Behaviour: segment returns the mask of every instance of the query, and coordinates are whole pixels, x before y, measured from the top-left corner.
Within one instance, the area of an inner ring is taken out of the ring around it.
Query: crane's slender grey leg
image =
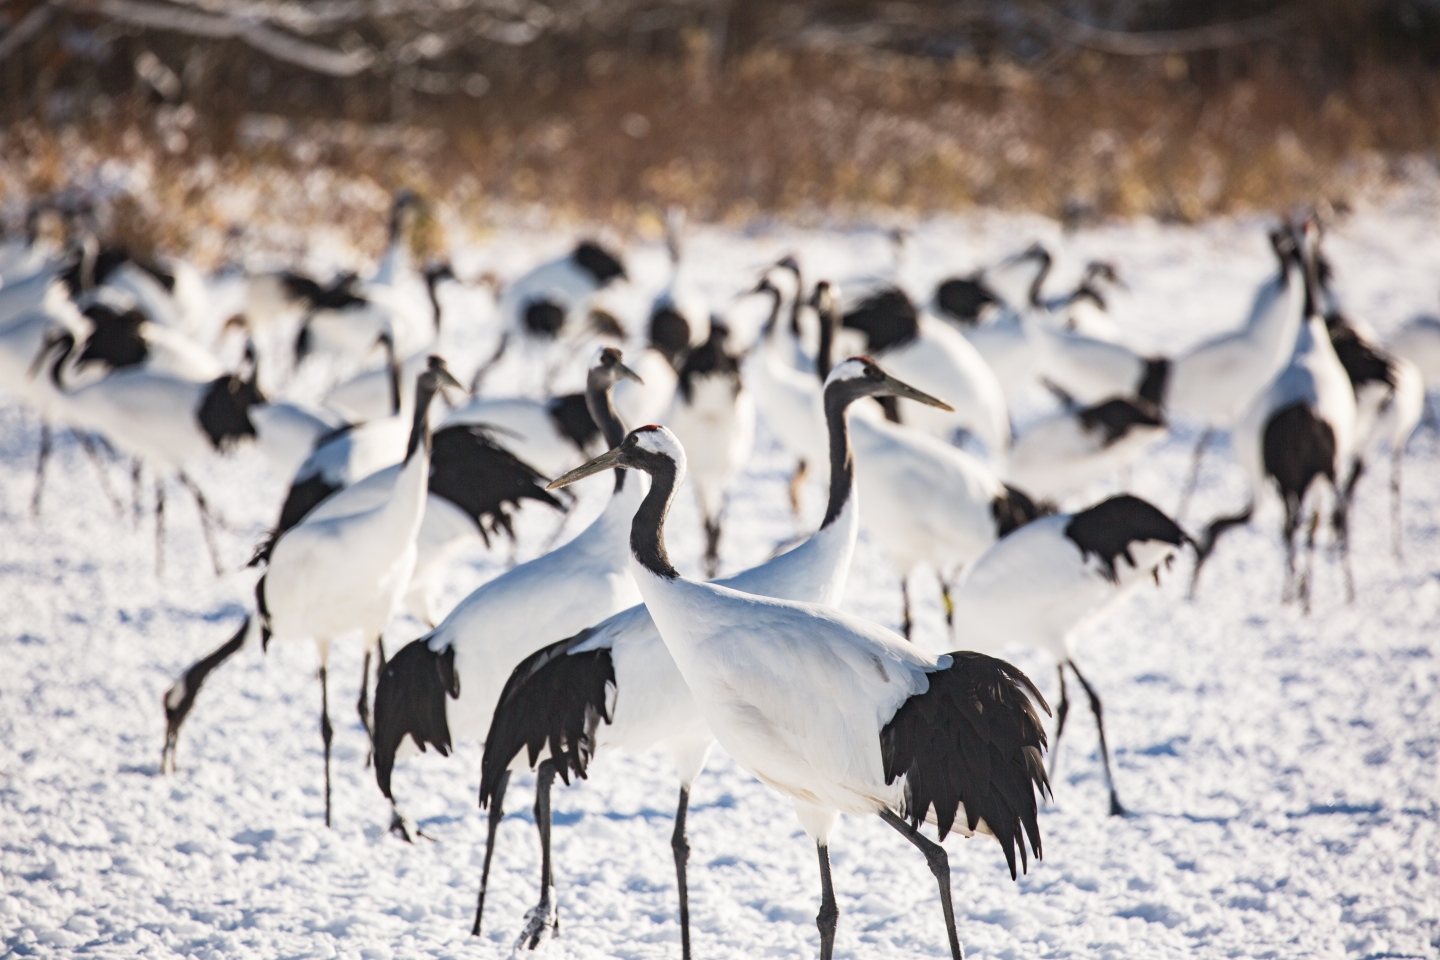
[[[913,844],[921,851],[937,881],[953,960],[963,960],[963,951],[958,938],[952,900],[948,857],[943,847],[927,838],[911,825],[888,809],[882,809],[879,814],[882,819]]]

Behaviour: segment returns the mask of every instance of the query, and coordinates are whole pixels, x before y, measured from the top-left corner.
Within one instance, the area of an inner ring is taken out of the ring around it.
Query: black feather
[[[663,354],[670,363],[677,371],[683,368],[686,356],[689,351],[692,333],[689,322],[674,307],[664,306],[654,310],[651,315],[649,325],[649,344]]]
[[[1001,539],[1025,524],[1053,512],[1049,505],[1038,505],[1024,492],[1005,483],[1005,493],[996,497],[991,504],[991,515],[996,524],[996,537]]]
[[[563,308],[547,299],[528,303],[523,312],[523,322],[527,330],[536,335],[548,338],[554,338],[564,325],[566,314]]]
[[[740,361],[726,352],[725,345],[729,332],[725,325],[717,321],[712,323],[709,337],[705,343],[690,351],[678,375],[678,389],[686,402],[694,402],[694,378],[716,376],[727,378],[733,393],[738,394],[741,384]]]
[[[898,288],[890,287],[877,292],[864,299],[855,309],[845,314],[842,321],[844,327],[859,330],[867,336],[867,352],[878,353],[914,340],[918,335],[919,314],[909,297]]]
[[[941,283],[936,292],[936,304],[942,316],[958,321],[963,325],[972,326],[977,323],[981,312],[987,304],[1000,302],[1000,298],[991,291],[979,278],[952,278]]]
[[[595,734],[600,722],[611,723],[616,682],[611,652],[608,647],[576,654],[569,652],[593,636],[592,628],[542,648],[518,663],[500,696],[487,737],[482,766],[480,807],[488,807],[510,764],[522,750],[527,751],[527,764],[533,769],[546,748],[558,774],[568,786],[571,774],[584,779],[595,748]]]
[[[1173,520],[1148,502],[1134,496],[1126,494],[1112,497],[1086,510],[1076,513],[1066,526],[1064,534],[1081,549],[1082,557],[1095,556],[1102,564],[1106,578],[1113,582],[1119,578],[1114,561],[1122,556],[1133,566],[1135,562],[1130,550],[1131,544],[1149,541],[1160,541],[1178,545],[1189,542],[1189,538]]]
[[[1169,359],[1161,357],[1159,358],[1147,358],[1145,371],[1136,392],[1139,397],[1157,407],[1162,407],[1171,367]]]
[[[93,328],[77,355],[77,367],[83,367],[91,363],[104,363],[114,370],[141,364],[149,357],[149,345],[139,329],[146,321],[144,314],[134,308],[119,312],[102,303],[93,303],[84,310],[84,315],[92,321]]]
[[[446,710],[446,698],[457,699],[460,693],[459,678],[454,669],[455,650],[451,646],[438,653],[430,649],[426,636],[406,646],[387,662],[378,680],[375,694],[373,751],[377,783],[386,797],[392,799],[391,780],[396,751],[405,736],[409,735],[421,752],[432,744],[442,756],[449,755],[451,740]]]
[[[1322,475],[1334,483],[1336,479],[1336,442],[1332,427],[1313,412],[1306,403],[1296,403],[1274,413],[1265,425],[1262,442],[1263,465],[1267,475],[1273,478],[1283,499],[1298,506],[1313,481]]]
[[[1016,847],[1022,868],[1028,867],[1026,839],[1037,860],[1042,856],[1037,799],[1050,791],[1041,756],[1048,742],[1035,705],[1050,713],[1044,698],[1024,673],[1007,662],[972,652],[954,652],[951,666],[928,674],[929,689],[906,700],[879,733],[886,784],[905,777],[905,815],[917,829],[933,809],[941,841],[947,836],[963,803],[967,828],[973,832],[982,819],[1001,846],[1013,878],[1016,874]]]
[[[255,384],[232,374],[217,378],[208,384],[197,418],[216,451],[226,452],[243,438],[255,438],[256,430],[248,415],[249,408],[265,401]]]
[[[617,278],[622,278],[626,276],[625,268],[618,258],[593,241],[580,242],[572,253],[572,259],[580,267],[592,276],[599,287],[604,287]]]
[[[1377,351],[1362,339],[1354,328],[1337,315],[1325,318],[1332,345],[1354,389],[1358,389],[1369,383],[1383,383],[1393,388],[1395,384],[1394,366],[1391,360]]]
[[[546,479],[509,451],[491,441],[480,426],[456,425],[435,432],[432,441],[431,470],[428,486],[430,492],[453,503],[474,520],[487,547],[492,534],[503,532],[509,539],[514,539],[511,509],[519,507],[523,499],[532,499],[564,512],[568,506],[545,489]]]
[[[1077,418],[1083,429],[1088,432],[1102,430],[1104,437],[1104,446],[1108,447],[1124,437],[1136,426],[1163,426],[1165,422],[1157,407],[1147,400],[1138,399],[1113,398],[1078,411]]]
[[[549,415],[559,431],[579,450],[582,455],[588,458],[590,446],[600,436],[600,430],[589,410],[584,392],[553,397],[547,405]]]

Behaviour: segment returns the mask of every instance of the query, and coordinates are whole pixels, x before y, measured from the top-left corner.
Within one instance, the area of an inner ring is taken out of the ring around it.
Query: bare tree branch
[[[1145,56],[1184,53],[1246,44],[1273,37],[1290,25],[1298,4],[1290,3],[1268,13],[1244,20],[1195,28],[1162,31],[1132,32],[1111,30],[1076,21],[1056,11],[1040,0],[1022,0],[1021,7],[1033,20],[1068,42],[1107,53],[1128,56]]]
[[[31,9],[19,22],[7,30],[0,38],[0,61],[4,60],[35,36],[48,25],[54,14],[54,9],[47,1]]]
[[[334,76],[353,76],[370,68],[376,61],[376,54],[368,48],[342,51],[305,41],[259,22],[232,17],[199,12],[171,5],[135,0],[101,0],[94,4],[71,0],[66,5],[77,12],[95,14],[138,26],[214,39],[239,39],[274,58],[291,63],[309,70]]]

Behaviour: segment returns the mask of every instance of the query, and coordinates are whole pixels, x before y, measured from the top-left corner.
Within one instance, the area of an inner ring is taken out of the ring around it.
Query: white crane
[[[1347,516],[1368,459],[1379,454],[1382,447],[1389,446],[1391,461],[1390,489],[1392,550],[1398,559],[1402,553],[1401,490],[1404,448],[1423,416],[1426,390],[1423,376],[1416,363],[1381,346],[1371,327],[1361,320],[1347,316],[1332,288],[1333,269],[1316,247],[1316,291],[1321,301],[1315,306],[1325,320],[1331,343],[1355,393],[1357,414],[1355,447],[1350,465],[1342,482],[1342,509]]]
[[[611,467],[638,469],[651,475],[651,488],[631,527],[631,553],[634,575],[651,616],[712,733],[735,761],[769,786],[793,799],[800,823],[817,844],[823,901],[818,918],[822,960],[831,958],[838,916],[829,869],[828,843],[839,814],[878,815],[922,851],[937,881],[953,958],[962,957],[950,896],[948,859],[943,848],[920,833],[920,824],[934,821],[941,841],[954,827],[967,836],[978,830],[996,836],[1014,875],[1016,847],[1026,864],[1026,839],[1037,858],[1041,855],[1036,793],[1049,790],[1041,758],[1046,738],[1034,705],[1049,708],[1028,678],[1010,664],[979,654],[959,652],[938,657],[921,652],[887,629],[820,605],[758,597],[723,586],[684,580],[670,564],[663,541],[663,523],[685,469],[686,453],[673,432],[652,425],[632,432],[621,446],[556,481],[559,486]]]
[[[1192,421],[1204,428],[1193,455],[1191,471],[1176,514],[1182,519],[1196,484],[1204,450],[1217,431],[1231,429],[1290,360],[1296,337],[1306,317],[1305,269],[1294,232],[1286,227],[1271,232],[1269,239],[1278,261],[1279,271],[1257,290],[1247,319],[1239,329],[1205,340],[1173,360],[1158,401],[1173,421]]]
[[[1273,488],[1283,502],[1284,514],[1282,533],[1286,550],[1286,568],[1282,600],[1298,599],[1308,614],[1310,607],[1310,566],[1297,577],[1295,539],[1308,514],[1307,552],[1313,564],[1313,547],[1321,509],[1312,492],[1322,478],[1331,491],[1331,503],[1343,559],[1348,538],[1348,519],[1343,509],[1343,478],[1356,448],[1356,401],[1350,381],[1337,356],[1323,319],[1312,313],[1299,331],[1290,363],[1252,405],[1234,432],[1237,450],[1249,482],[1248,502],[1237,514],[1213,518],[1200,540],[1191,588],[1192,596],[1203,566],[1225,530],[1250,522],[1258,496]],[[1347,585],[1353,593],[1347,558],[1345,564]],[[1307,295],[1306,304],[1315,300]]]
[[[625,545],[631,518],[644,495],[642,477],[620,475],[607,507],[582,533],[558,548],[510,570],[471,592],[433,631],[403,648],[385,667],[376,688],[374,753],[377,779],[388,796],[395,754],[408,736],[415,745],[442,741],[430,732],[442,724],[448,736],[484,742],[505,679],[520,660],[543,645],[572,634],[638,602],[639,596],[629,569]],[[618,444],[625,434],[613,407],[612,392],[616,379],[635,375],[621,363],[617,351],[606,350],[591,371],[588,394],[593,415],[609,441]]]
[[[568,785],[571,774],[583,778],[596,749],[618,749],[637,754],[658,748],[670,753],[681,784],[672,844],[676,862],[683,957],[690,958],[685,827],[691,785],[700,772],[713,739],[644,605],[638,605],[530,655],[516,667],[498,701],[486,744],[480,793],[482,807],[490,807],[489,836],[473,933],[479,933],[489,869],[511,769],[522,763],[539,770],[535,810],[542,843],[542,902],[527,914],[527,925],[518,942],[534,948],[545,931],[556,926],[550,851],[549,792],[557,773]],[[842,362],[826,379],[823,401],[831,482],[827,510],[820,529],[795,549],[719,583],[747,593],[837,606],[842,598],[859,526],[859,508],[847,422],[847,409],[861,398],[886,395],[902,396],[935,406],[942,403],[889,376],[867,357]],[[448,749],[448,737],[434,745]]]
[[[303,319],[295,346],[296,365],[313,353],[321,352],[344,358],[362,356],[386,330],[394,337],[397,349],[403,356],[434,341],[439,331],[439,319],[433,295],[427,293],[427,281],[417,274],[411,262],[410,239],[413,225],[423,203],[413,191],[401,190],[394,197],[390,218],[388,247],[372,279],[365,283],[353,277],[324,291],[309,291],[310,309]]]
[[[812,467],[818,480],[828,483],[828,460],[821,425],[824,419],[821,386],[812,372],[800,370],[796,365],[801,349],[789,321],[781,322],[781,307],[794,295],[792,290],[784,289],[796,276],[783,263],[769,269],[753,292],[771,296],[773,301],[769,317],[762,328],[759,341],[747,359],[744,369],[746,380],[753,388],[759,412],[781,443],[797,457],[797,466],[788,485],[792,513],[798,520],[800,513],[800,491]],[[822,298],[834,298],[833,288],[822,280],[810,302],[816,306]],[[821,337],[831,336],[831,324],[821,326]],[[822,344],[821,354],[829,356],[828,344]]]
[[[1388,345],[1392,352],[1409,360],[1420,371],[1427,393],[1440,392],[1440,317],[1424,315],[1416,317],[1405,323],[1390,339]]]
[[[753,451],[756,410],[754,394],[744,384],[738,358],[728,351],[729,328],[721,322],[712,322],[707,342],[692,350],[679,374],[678,387],[668,420],[673,430],[694,454],[695,470],[692,476],[705,534],[704,562],[707,578],[718,575],[720,564],[720,541],[728,492]]]
[[[174,472],[198,504],[205,540],[218,576],[222,570],[211,529],[216,519],[201,491],[185,471],[186,467],[219,451],[223,453],[257,434],[248,412],[264,400],[255,382],[253,369],[248,378],[229,373],[208,381],[197,381],[141,367],[125,368],[92,383],[71,389],[62,381],[64,367],[76,346],[75,336],[68,332],[55,336],[42,356],[54,355],[49,373],[66,420],[101,434],[123,452],[151,465],[155,471],[156,551],[157,574],[163,569],[164,491],[166,473]]]
[[[1010,646],[1037,646],[1056,659],[1061,691],[1051,755],[1051,778],[1069,708],[1065,670],[1068,666],[1084,689],[1096,721],[1112,815],[1123,815],[1111,772],[1100,697],[1075,664],[1073,643],[1075,627],[1093,622],[1147,580],[1155,579],[1189,537],[1170,519],[1148,502],[1130,495],[1118,495],[1082,511],[1043,517],[997,542],[974,563],[954,593],[955,623],[952,641],[997,656]]]
[[[587,405],[586,392],[578,392],[540,400],[527,397],[474,397],[446,416],[445,425],[484,425],[495,429],[504,439],[505,445],[519,457],[547,476],[556,476],[604,448],[604,438]]]
[[[498,303],[502,333],[495,354],[480,367],[476,374],[477,381],[499,362],[513,342],[521,345],[522,360],[539,365],[543,383],[547,388],[553,372],[547,353],[556,342],[567,337],[580,327],[595,295],[616,281],[628,279],[625,268],[618,256],[594,240],[583,240],[569,253],[540,265],[502,288]]]
[[[274,541],[266,572],[257,583],[256,595],[262,639],[266,647],[272,638],[287,642],[307,639],[316,643],[320,658],[321,724],[325,770],[325,822],[331,824],[330,750],[333,734],[328,711],[328,657],[332,641],[358,633],[368,653],[398,608],[410,580],[416,557],[415,540],[424,514],[431,455],[429,420],[430,400],[443,385],[461,389],[438,356],[417,380],[415,413],[404,465],[388,499],[374,508],[342,516],[303,520]]]
[[[382,417],[392,412],[390,385],[390,360],[383,364],[356,374],[332,387],[325,395],[324,404],[351,421],[362,421]],[[438,289],[442,282],[455,279],[448,262],[429,265],[422,274],[433,317],[435,335],[426,343],[413,349],[401,364],[401,410],[407,412],[413,400],[412,386],[416,377],[424,368],[429,354],[442,352],[439,347],[443,313]],[[378,336],[389,332],[387,327]]]
[[[923,407],[902,407],[897,400],[889,416],[948,440],[957,427],[968,431],[983,443],[990,456],[1002,462],[1010,449],[1011,428],[1004,390],[992,369],[965,337],[947,324],[919,311],[903,291],[891,286],[869,296],[843,315],[843,327],[863,333],[865,341],[864,352],[876,358],[897,376],[923,390],[947,397],[957,412],[948,415]]]
[[[541,476],[491,439],[479,427],[460,425],[434,430],[431,440],[430,465],[423,517],[415,542],[415,562],[403,602],[419,620],[434,622],[428,590],[431,580],[458,543],[478,536],[488,545],[492,535],[514,536],[511,510],[527,498],[563,510],[564,504],[544,489]],[[302,519],[308,522],[351,516],[379,508],[390,500],[407,467],[403,462],[385,467],[331,494],[300,517],[281,519],[287,522],[272,532],[251,565],[268,560],[275,542]],[[241,649],[247,632],[244,627],[229,641],[191,666],[166,695],[167,754],[172,765],[175,742],[202,685],[210,673]],[[369,729],[369,654],[367,650],[357,707],[363,723]],[[380,664],[385,662],[383,643],[377,643]]]
[[[1041,501],[1059,502],[1096,481],[1118,473],[1159,442],[1168,433],[1164,418],[1158,409],[1143,399],[1115,398],[1085,407],[1062,395],[1063,409],[1032,424],[1012,445],[1006,479]]]

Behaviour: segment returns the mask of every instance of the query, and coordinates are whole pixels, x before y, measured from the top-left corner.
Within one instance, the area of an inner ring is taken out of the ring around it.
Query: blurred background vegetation
[[[1217,213],[1314,202],[1347,203],[1361,191],[1434,166],[1440,141],[1440,0],[913,0],[909,2],[737,0],[11,0],[0,4],[1,188],[8,198],[73,187],[82,162],[141,156],[171,193],[161,203],[184,205],[214,182],[237,181],[259,169],[328,175],[387,188],[403,182],[473,205],[542,203],[550,212],[622,223],[678,203],[699,219],[729,220],[877,208],[928,212],[980,205],[1038,211],[1075,224],[1102,217],[1145,215],[1190,221]]]

